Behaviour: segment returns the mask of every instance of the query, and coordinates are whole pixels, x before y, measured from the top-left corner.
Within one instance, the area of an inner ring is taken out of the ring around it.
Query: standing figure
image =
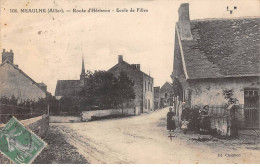
[[[169,111],[167,114],[167,130],[170,131],[170,132],[175,130],[176,128],[174,118],[175,114],[172,109],[172,106],[171,108],[170,106]]]
[[[181,128],[184,134],[186,134],[188,130],[188,128],[189,120],[188,122],[185,118],[182,122],[182,124]]]
[[[210,127],[210,121],[208,115],[209,110],[209,106],[207,104],[206,107],[205,105],[201,111],[200,109],[200,132],[204,133],[209,131]]]

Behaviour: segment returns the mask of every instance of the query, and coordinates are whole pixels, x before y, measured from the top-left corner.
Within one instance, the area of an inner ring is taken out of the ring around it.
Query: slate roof
[[[5,66],[3,65],[9,64],[15,69],[19,71],[19,73],[20,73],[26,77],[28,79],[40,89],[45,93],[47,94],[45,95],[51,94],[49,92],[42,88],[39,84],[40,83],[37,83],[30,77],[24,72],[19,68],[17,68],[19,67],[8,60],[5,60],[1,65],[0,63],[0,67]],[[45,86],[47,86],[46,84]]]
[[[80,84],[80,80],[58,80],[57,83],[55,92],[55,96],[61,96],[66,97],[73,96],[77,96],[79,92],[80,92],[82,88]]]
[[[131,69],[137,73],[142,74],[148,76],[153,79],[154,78],[140,70],[136,69],[133,65],[132,63],[132,65],[124,61],[121,62],[115,65],[107,71],[112,73],[119,68],[122,68],[123,70],[122,65],[130,69]]]
[[[163,86],[161,87],[160,91],[163,92],[167,92],[172,90],[172,84],[168,82],[165,82]]]
[[[43,87],[47,87],[47,85],[43,83],[36,83],[40,86]]]
[[[185,63],[188,76],[188,79],[207,78],[220,78],[229,77],[252,76],[260,76],[259,65],[259,56],[260,22],[260,18],[243,18],[241,19],[233,19],[211,20],[197,20],[191,21],[191,29],[193,40],[183,40],[181,41]]]

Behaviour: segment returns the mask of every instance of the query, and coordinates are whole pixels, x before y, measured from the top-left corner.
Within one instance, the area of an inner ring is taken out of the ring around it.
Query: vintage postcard
[[[0,67],[0,133],[14,117],[48,144],[34,159],[33,164],[259,164],[260,136],[259,125],[260,81],[259,55],[260,39],[260,0],[240,0],[122,0],[1,0],[0,28],[1,32],[0,39],[1,58]],[[6,164],[11,162],[0,153],[0,164]],[[5,149],[5,155],[15,155],[15,149]],[[0,146],[6,145],[7,138],[4,134]],[[17,142],[21,140],[19,136],[13,135],[12,140]],[[14,144],[15,148],[27,147],[25,140],[19,147]]]

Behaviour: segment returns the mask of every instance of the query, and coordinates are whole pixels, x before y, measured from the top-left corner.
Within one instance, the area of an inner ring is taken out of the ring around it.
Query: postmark
[[[35,158],[37,157],[47,144],[45,142],[32,132],[23,125],[14,117],[9,120],[9,121],[0,133],[0,151],[14,163],[21,164],[27,164],[32,163]]]

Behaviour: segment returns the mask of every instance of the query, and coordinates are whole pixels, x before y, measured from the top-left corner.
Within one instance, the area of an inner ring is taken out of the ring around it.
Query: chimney
[[[123,61],[123,56],[122,55],[118,55],[118,63],[124,62]]]
[[[12,50],[9,51],[11,52],[6,52],[4,48],[2,54],[2,63],[7,60],[8,60],[12,63],[14,63],[13,58],[14,60],[14,54]]]
[[[137,70],[140,71],[140,64],[131,64],[132,67]]]
[[[179,8],[178,12],[179,16],[178,27],[180,31],[180,34],[181,40],[193,40],[191,32],[190,20],[189,11],[189,3],[182,3]]]
[[[47,84],[46,86],[43,82],[41,83],[37,83],[39,87],[40,86],[46,93],[47,91]]]
[[[136,69],[140,71],[140,64],[136,64]]]

